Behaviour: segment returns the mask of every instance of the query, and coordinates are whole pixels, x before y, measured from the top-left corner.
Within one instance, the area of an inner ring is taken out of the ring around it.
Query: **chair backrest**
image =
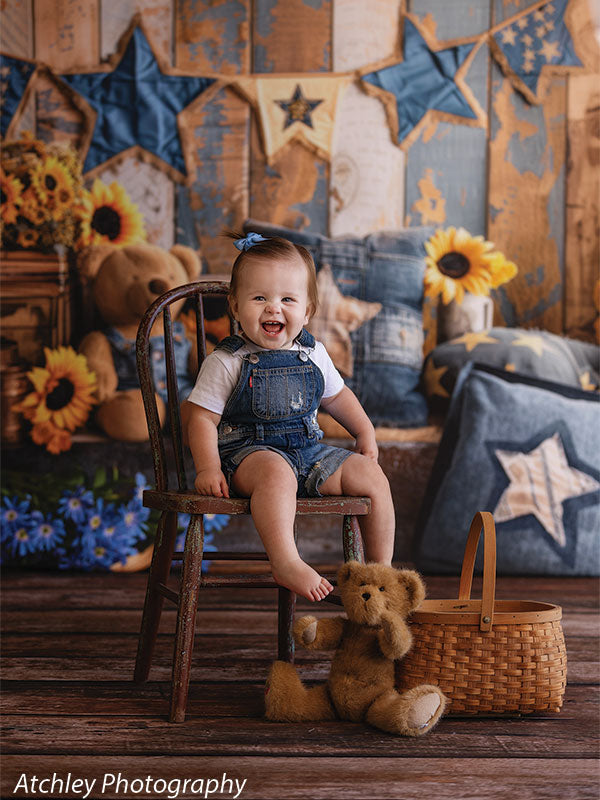
[[[226,296],[229,289],[229,282],[205,282],[201,281],[177,287],[160,296],[147,310],[139,325],[136,343],[136,353],[138,373],[148,427],[154,468],[156,489],[162,491],[169,489],[169,474],[166,443],[170,439],[179,490],[188,490],[188,484],[186,476],[177,374],[174,349],[173,324],[171,309],[172,305],[181,301],[191,300],[195,312],[196,328],[196,339],[199,367],[207,354],[205,326],[204,299],[209,296]],[[156,399],[156,386],[154,376],[150,341],[153,327],[161,314],[163,319],[164,352],[166,372],[167,406],[167,421],[164,431],[161,427]],[[235,324],[230,318],[230,330],[235,330]]]

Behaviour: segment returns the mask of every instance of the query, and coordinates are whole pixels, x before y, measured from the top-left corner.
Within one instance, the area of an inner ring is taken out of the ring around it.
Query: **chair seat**
[[[143,495],[143,503],[146,507],[159,510],[191,514],[226,514],[231,515],[250,514],[250,501],[246,498],[221,498],[180,491],[144,490]],[[297,514],[301,515],[314,514],[329,514],[361,516],[370,513],[370,499],[363,497],[341,496],[326,496],[328,497],[301,498],[297,500]]]

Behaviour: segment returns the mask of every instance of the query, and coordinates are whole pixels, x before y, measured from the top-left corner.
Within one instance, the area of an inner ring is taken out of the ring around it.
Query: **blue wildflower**
[[[222,530],[229,523],[229,515],[223,514],[204,514],[204,524],[206,532]]]
[[[36,550],[36,545],[30,529],[24,526],[22,526],[13,532],[12,538],[6,541],[7,549],[12,552],[13,555],[22,557]]]
[[[27,496],[25,500],[20,500],[16,496],[11,499],[7,497],[3,498],[4,507],[0,510],[0,539],[3,541],[11,539],[15,532],[22,527],[28,528],[30,524],[30,496]]]
[[[66,519],[71,519],[78,524],[84,522],[87,511],[91,509],[94,504],[94,500],[92,492],[81,485],[76,490],[72,491],[68,490],[63,493],[58,505],[58,512],[63,515]]]
[[[149,489],[150,485],[147,483],[145,475],[139,472],[135,476],[136,486],[134,490],[133,501],[137,502],[141,507],[143,502],[143,494],[144,490]]]
[[[53,519],[51,513],[45,516],[38,510],[32,513],[32,524],[30,531],[32,537],[35,550],[53,550],[63,539],[66,533],[64,523],[61,519]]]

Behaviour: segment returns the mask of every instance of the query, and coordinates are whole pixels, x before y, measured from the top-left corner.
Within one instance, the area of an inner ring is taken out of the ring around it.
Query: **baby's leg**
[[[254,451],[242,461],[234,474],[232,483],[236,493],[250,498],[252,516],[270,561],[274,579],[281,585],[310,600],[320,600],[332,591],[332,585],[301,559],[294,540],[294,524],[296,512],[297,480],[291,467],[283,457],[272,451]]]
[[[371,501],[371,514],[358,517],[365,548],[365,557],[367,561],[391,564],[393,553],[395,530],[395,513],[389,483],[380,466],[372,460],[361,454],[353,453],[343,463],[319,488],[322,495],[349,495],[370,497]]]

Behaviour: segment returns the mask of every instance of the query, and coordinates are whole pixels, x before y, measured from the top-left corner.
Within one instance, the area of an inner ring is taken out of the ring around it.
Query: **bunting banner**
[[[319,73],[308,76],[304,74],[268,76],[268,75],[241,77],[236,78],[233,84],[253,106],[259,121],[264,150],[268,163],[272,163],[276,156],[292,141],[298,141],[310,149],[318,156],[326,160],[331,160],[334,128],[338,103],[342,92],[353,79],[352,74]]]
[[[3,138],[11,138],[32,92],[38,65],[33,61],[19,59],[8,55],[0,54],[0,133]]]
[[[403,17],[403,56],[401,60],[395,56],[359,71],[362,87],[367,93],[379,98],[383,102],[394,140],[403,149],[407,149],[419,136],[422,128],[433,119],[482,127],[487,127],[487,116],[465,81],[465,77],[476,53],[485,40],[487,34],[443,43],[438,43],[428,30],[422,27],[416,17],[408,14]]]
[[[583,67],[583,63],[576,54],[569,26],[573,4],[569,7],[569,0],[540,0],[489,31],[490,49],[506,76],[530,104],[540,104],[543,98],[539,95],[538,84],[542,70],[550,70],[554,73],[566,72],[575,67]]]
[[[188,131],[182,113],[202,96],[203,103],[210,96],[206,90],[219,83],[215,77],[187,75],[170,67],[155,51],[144,29],[138,13],[122,38],[117,53],[111,57],[108,67],[100,66],[94,71],[74,70],[59,77],[77,94],[83,98],[90,111],[92,129],[88,148],[84,156],[84,173],[92,175],[132,154],[144,161],[149,161],[177,182],[190,183],[194,177],[194,151],[193,132]]]

